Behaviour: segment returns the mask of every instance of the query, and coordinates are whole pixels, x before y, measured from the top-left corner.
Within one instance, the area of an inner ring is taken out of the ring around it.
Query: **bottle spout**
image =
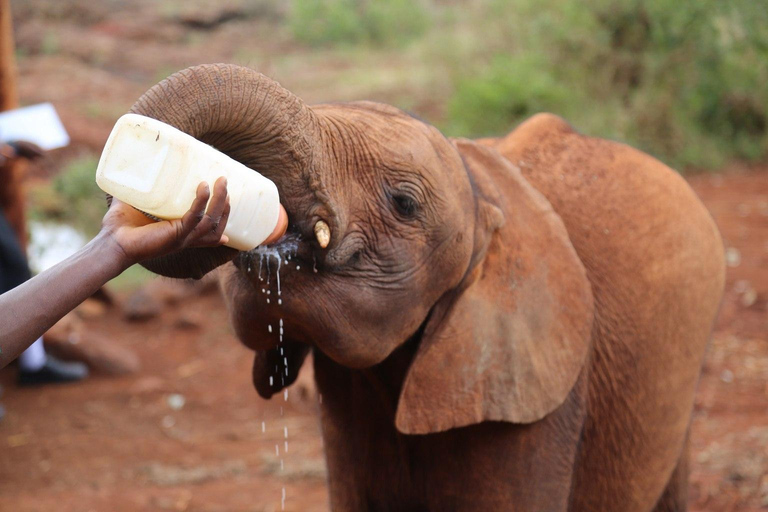
[[[279,204],[279,211],[278,220],[276,225],[272,233],[263,241],[261,245],[268,245],[273,243],[280,239],[285,233],[287,229],[288,225],[288,218],[287,213],[283,206]]]

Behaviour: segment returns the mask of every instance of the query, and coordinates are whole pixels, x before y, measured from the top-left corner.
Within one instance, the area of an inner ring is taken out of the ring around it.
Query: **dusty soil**
[[[280,510],[282,488],[286,489],[286,510],[327,511],[322,452],[314,399],[301,399],[296,392],[268,402],[258,398],[249,380],[251,360],[250,352],[239,345],[229,329],[221,300],[215,293],[184,302],[143,323],[126,323],[119,308],[87,323],[89,330],[141,355],[142,370],[133,376],[118,378],[94,377],[81,384],[40,389],[15,389],[10,370],[3,375],[6,392],[3,401],[9,413],[0,425],[0,510],[136,511],[143,510],[259,511]],[[181,314],[204,319],[202,327],[176,327]],[[288,453],[284,452],[286,426],[288,430]],[[183,406],[177,411],[179,396],[183,397]]]
[[[728,272],[725,297],[706,358],[697,394],[693,427],[691,493],[697,511],[755,511],[768,509],[768,175],[765,169],[721,175],[701,176],[690,179],[692,185],[715,217],[727,247]]]
[[[328,511],[316,397],[307,386],[266,402],[257,397],[250,382],[250,353],[239,345],[228,325],[223,305],[216,293],[190,296],[145,322],[127,323],[120,307],[89,315],[83,321],[88,333],[138,355],[142,370],[125,377],[96,376],[80,384],[29,390],[15,387],[13,368],[0,372],[7,415],[0,426],[0,511],[278,511],[285,488],[285,511]],[[250,65],[276,78],[310,102],[376,98],[437,115],[444,95],[440,69],[425,70],[418,51],[363,53],[352,50],[311,49],[299,46],[279,26],[280,8],[253,8],[258,2],[227,0],[211,10],[202,2],[114,2],[25,0],[14,3],[23,102],[54,101],[74,141],[32,170],[34,175],[44,180],[74,158],[99,151],[115,119],[149,86],[173,71],[196,63],[224,61]],[[702,175],[689,180],[716,218],[728,246],[729,269],[726,296],[706,360],[696,402],[692,442],[691,510],[698,511],[757,511],[768,507],[768,170],[734,170],[722,175]],[[225,9],[240,13],[221,22]]]

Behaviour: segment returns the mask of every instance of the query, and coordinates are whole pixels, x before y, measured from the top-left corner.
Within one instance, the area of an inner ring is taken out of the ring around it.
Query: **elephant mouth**
[[[288,232],[273,244],[260,246],[249,251],[241,251],[233,261],[234,265],[244,274],[255,277],[262,282],[274,273],[278,275],[283,265],[288,265],[291,260],[295,262],[303,260],[298,254],[307,254],[307,244],[301,243],[301,235],[294,232]]]
[[[249,251],[240,251],[233,261],[235,267],[247,277],[260,281],[269,280],[269,275],[277,275],[278,271],[287,267],[294,271],[307,271],[312,274],[333,272],[342,270],[343,265],[339,264],[337,260],[342,259],[346,262],[350,259],[348,253],[353,253],[360,241],[344,239],[337,245],[324,245],[313,229],[318,223],[318,215],[300,213],[303,209],[294,209],[291,198],[285,197],[285,206],[289,219],[288,229],[282,237],[272,244],[260,246]],[[339,253],[346,255],[341,258],[337,257]]]
[[[296,230],[294,226],[289,226],[289,231],[277,241],[269,245],[263,245],[249,251],[242,251],[232,260],[234,265],[243,277],[255,288],[260,288],[265,293],[273,289],[273,284],[277,286],[275,292],[282,296],[282,286],[286,280],[290,282],[296,274],[317,274],[321,265],[322,255],[318,255],[312,243],[308,242],[305,236]]]

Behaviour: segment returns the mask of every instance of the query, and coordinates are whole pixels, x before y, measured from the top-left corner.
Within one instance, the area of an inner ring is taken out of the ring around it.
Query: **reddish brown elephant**
[[[290,234],[272,248],[281,255],[279,302],[275,260],[267,274],[264,251],[238,252],[226,248],[186,250],[148,264],[149,269],[173,277],[198,277],[222,264],[222,285],[237,335],[256,352],[253,377],[258,393],[267,398],[293,382],[308,351],[314,351],[333,511],[578,511],[637,512],[686,510],[687,436],[702,359],[722,293],[724,279],[723,246],[712,219],[682,178],[662,163],[627,146],[580,135],[561,119],[549,114],[536,115],[504,138],[477,142],[445,138],[437,129],[392,107],[368,102],[307,106],[275,82],[249,69],[213,64],[181,71],[151,89],[133,106],[133,111],[163,120],[207,142],[275,181],[291,221]]]

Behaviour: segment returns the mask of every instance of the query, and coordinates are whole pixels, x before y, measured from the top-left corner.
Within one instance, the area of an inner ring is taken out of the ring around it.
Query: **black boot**
[[[20,370],[18,376],[18,382],[20,386],[33,386],[54,383],[61,383],[77,381],[81,380],[88,376],[88,369],[85,364],[78,362],[64,362],[50,355],[47,355],[45,364],[39,370],[33,371]]]

